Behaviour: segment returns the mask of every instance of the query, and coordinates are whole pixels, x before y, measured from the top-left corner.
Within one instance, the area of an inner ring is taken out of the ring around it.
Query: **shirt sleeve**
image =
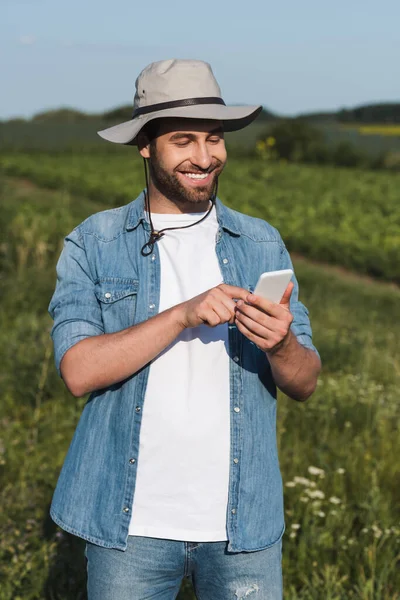
[[[294,317],[291,328],[297,339],[302,345],[314,351],[320,359],[320,354],[312,342],[312,330],[309,318],[309,312],[305,305],[299,300],[299,287],[295,273],[292,278],[294,286],[290,302],[290,310]],[[282,239],[280,242],[281,248],[281,259],[280,261],[281,269],[292,269],[294,273],[293,265],[288,251]]]
[[[50,333],[54,346],[55,363],[58,374],[62,377],[60,369],[61,360],[68,349],[83,339],[105,333],[102,320],[101,309],[94,292],[95,284],[91,276],[83,239],[79,232],[79,228],[75,228],[64,240],[64,246],[56,266],[57,278],[56,287],[48,308],[50,314],[54,322]]]

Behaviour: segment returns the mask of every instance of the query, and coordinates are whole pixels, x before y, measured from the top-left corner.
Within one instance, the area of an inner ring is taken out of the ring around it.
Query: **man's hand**
[[[212,327],[228,322],[232,324],[235,318],[235,310],[236,304],[234,299],[240,299],[244,302],[250,292],[242,288],[225,284],[221,284],[177,306],[180,311],[179,319],[184,328],[190,328],[205,324]]]
[[[294,286],[293,282],[290,282],[287,287],[280,303],[278,304],[252,294],[247,294],[246,298],[238,301],[235,310],[235,322],[240,332],[257,345],[262,350],[267,353],[273,353],[284,346],[288,342],[290,331],[290,326],[293,320],[293,316],[290,311],[289,307],[290,299]]]

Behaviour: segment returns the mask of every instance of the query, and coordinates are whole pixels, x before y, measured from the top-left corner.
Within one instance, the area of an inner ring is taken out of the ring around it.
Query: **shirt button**
[[[236,510],[234,507],[231,511],[232,514],[236,514]]]
[[[236,413],[240,412],[240,409],[237,405],[235,408],[234,406],[234,410]]]
[[[123,510],[124,513],[129,513],[129,508],[128,507],[124,507]]]
[[[224,263],[222,264],[227,264],[229,262],[227,258],[224,258],[222,262]]]
[[[149,307],[150,309],[154,309],[155,307],[155,303],[154,305],[153,303],[149,305]]]
[[[141,410],[142,409],[138,406],[136,406],[135,410],[138,414]]]
[[[233,461],[236,465],[239,461],[239,459],[238,458],[234,458]]]
[[[106,299],[107,297],[107,299],[111,298],[111,294],[110,292],[106,292],[104,295]]]
[[[133,464],[137,461],[136,460],[135,458],[131,458],[129,461],[130,464]]]
[[[240,357],[236,356],[232,359],[236,362],[239,362],[239,358]]]
[[[156,258],[155,254],[153,254],[151,258],[151,259],[153,262]]]

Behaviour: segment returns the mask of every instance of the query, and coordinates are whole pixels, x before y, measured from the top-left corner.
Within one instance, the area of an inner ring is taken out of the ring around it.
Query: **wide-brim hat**
[[[234,131],[242,129],[251,123],[259,114],[262,110],[262,106],[227,106],[221,96],[221,90],[208,63],[197,60],[172,59],[152,63],[143,70],[135,81],[136,90],[134,100],[132,119],[97,132],[101,137],[114,143],[136,145],[138,133],[148,122],[158,118],[173,117],[192,119],[215,120],[222,121],[224,131]]]

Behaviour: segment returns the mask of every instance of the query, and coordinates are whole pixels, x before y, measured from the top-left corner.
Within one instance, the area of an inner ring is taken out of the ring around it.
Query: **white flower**
[[[307,487],[315,487],[316,485],[316,483],[304,477],[296,476],[294,478],[294,482]]]
[[[345,473],[345,469],[340,467],[335,471],[339,474],[343,474]]]
[[[322,511],[317,511],[319,512],[315,513],[317,515],[321,517],[321,518],[324,517],[325,517],[325,513]]]
[[[291,538],[295,538],[297,536],[296,532],[291,532],[289,536]]]
[[[337,515],[337,511],[336,510],[332,510],[331,509],[330,514],[334,516]]]
[[[374,533],[374,537],[375,537],[379,539],[382,535],[382,531],[379,527],[374,524],[371,528],[372,529]]]
[[[329,502],[331,502],[333,504],[340,504],[341,502],[342,501],[338,498],[334,496],[333,496],[329,498]]]
[[[360,531],[365,534],[366,533],[368,533],[368,528],[364,528]]]
[[[291,528],[295,530],[296,530],[300,529],[301,525],[296,523],[295,523],[291,525]]]
[[[350,545],[354,545],[356,542],[357,541],[353,538],[351,538],[348,540],[348,544]]]
[[[310,466],[308,467],[308,471],[311,475],[315,475],[320,477],[324,477],[325,475],[325,473],[323,469],[314,466]]]
[[[314,490],[306,489],[305,492],[310,498],[317,499],[323,499],[325,498],[325,494],[320,490]]]
[[[309,502],[309,498],[307,497],[302,496],[301,498],[300,496],[300,501],[304,502],[305,503]]]
[[[286,487],[290,487],[292,488],[296,486],[296,483],[294,481],[290,481],[285,483]]]

